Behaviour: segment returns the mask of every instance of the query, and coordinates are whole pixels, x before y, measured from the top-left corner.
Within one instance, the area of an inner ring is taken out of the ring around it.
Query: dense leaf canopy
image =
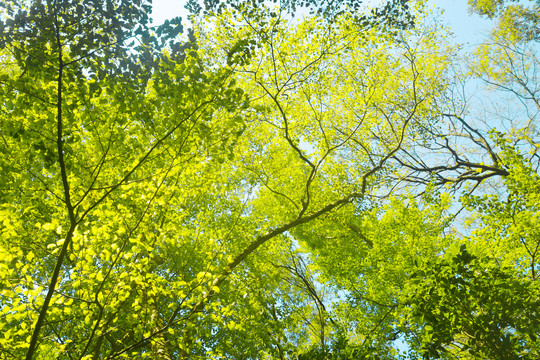
[[[537,32],[525,23],[536,23],[538,6],[523,8],[497,1],[470,1],[472,11],[502,20],[487,40],[466,55],[424,2],[390,1],[375,9],[364,8],[359,1],[189,1],[191,28],[185,32],[179,17],[151,27],[149,1],[7,0],[0,7],[0,359],[400,359],[537,359],[540,355],[540,265],[540,136],[538,122],[540,95]]]

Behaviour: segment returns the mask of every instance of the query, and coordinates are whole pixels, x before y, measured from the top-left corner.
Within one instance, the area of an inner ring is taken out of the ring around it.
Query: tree
[[[229,61],[214,62],[193,34],[184,45],[174,41],[181,29],[177,19],[153,30],[148,25],[149,4],[142,2],[110,1],[105,2],[35,1],[24,4],[6,1],[2,6],[2,123],[3,170],[2,181],[2,322],[3,338],[0,348],[5,358],[96,358],[139,357],[170,358],[207,353],[213,336],[224,339],[228,332],[250,327],[248,320],[240,325],[231,320],[242,314],[233,301],[254,307],[242,320],[251,319],[252,327],[262,315],[266,324],[282,322],[277,308],[269,306],[283,276],[268,274],[269,288],[259,287],[260,298],[242,291],[243,273],[263,275],[268,264],[259,258],[247,258],[270,239],[282,240],[264,250],[278,261],[284,248],[292,246],[286,232],[366,195],[371,177],[382,170],[391,152],[400,145],[409,122],[416,120],[416,98],[411,98],[389,149],[382,146],[375,158],[361,168],[359,185],[312,196],[312,186],[321,186],[317,177],[323,158],[316,167],[299,146],[291,131],[245,122],[252,116],[278,116],[275,120],[287,124],[287,114],[272,88],[258,108],[248,108],[244,91],[235,85],[241,80],[263,92],[264,84],[237,78],[242,43],[227,53]],[[262,205],[281,198],[262,176],[267,167],[249,170],[251,159],[233,161],[236,151],[247,155],[263,143],[260,133],[276,133],[275,160],[267,159],[274,181],[287,173],[277,171],[281,161],[291,161],[291,176],[300,185],[287,190],[292,201],[285,208]],[[359,29],[347,30],[344,21],[330,35],[336,43],[320,42],[324,49],[312,63],[299,62],[298,78],[308,77],[337,49],[347,46],[336,31],[347,31],[357,42]],[[255,336],[252,356],[279,348],[282,335],[276,326],[276,332]],[[245,357],[246,344],[221,342],[214,347],[217,356],[231,356],[239,351]],[[306,295],[286,292],[291,299],[288,312],[301,311]],[[346,143],[343,139],[325,149],[326,157]],[[322,34],[328,31],[312,22],[305,25]],[[284,25],[279,31],[281,39],[293,30]],[[276,45],[261,38],[260,48]],[[414,69],[410,81],[416,81]]]
[[[171,43],[172,52],[159,51],[159,45],[178,32],[179,28],[157,29],[161,37],[154,36],[148,26],[149,5],[141,2],[34,2],[25,7],[16,2],[3,3],[2,37],[4,70],[2,76],[3,108],[3,167],[6,171],[2,181],[3,227],[2,231],[4,298],[2,327],[6,334],[2,348],[5,357],[20,358],[23,351],[28,359],[52,352],[97,356],[108,346],[109,353],[124,336],[135,336],[118,329],[129,329],[129,319],[117,316],[136,302],[133,289],[146,293],[140,279],[158,264],[157,253],[144,252],[139,241],[147,235],[154,241],[157,231],[142,224],[145,218],[163,219],[164,213],[154,201],[159,194],[162,203],[175,194],[158,191],[182,173],[181,165],[196,156],[202,143],[210,154],[216,146],[208,135],[210,129],[227,141],[233,139],[212,126],[209,108],[242,107],[245,101],[240,90],[235,90],[226,67],[209,72],[197,58],[196,43],[188,43],[182,47]],[[123,283],[115,276],[130,270],[131,265],[138,269],[137,275]],[[234,133],[240,128],[234,120],[220,129]],[[107,223],[106,216],[120,220]]]
[[[510,134],[478,127],[469,109],[474,104],[457,102],[452,73],[457,49],[447,45],[444,31],[426,17],[422,3],[408,9],[408,2],[389,3],[379,11],[363,13],[326,2],[283,2],[270,9],[260,2],[203,2],[200,15],[192,17],[193,28],[182,38],[179,18],[151,29],[146,1],[63,1],[3,2],[0,41],[3,46],[0,75],[2,147],[0,193],[0,297],[0,355],[7,359],[25,359],[334,358],[397,358],[395,340],[409,339],[412,357],[434,351],[448,357],[472,326],[490,325],[490,316],[439,324],[437,316],[443,307],[456,307],[464,292],[447,291],[445,286],[459,275],[475,286],[464,290],[482,299],[492,281],[505,283],[488,304],[491,315],[506,306],[504,294],[515,291],[523,305],[513,307],[519,314],[504,313],[504,324],[517,327],[508,339],[524,355],[538,351],[533,334],[537,300],[537,134],[532,124]],[[482,76],[535,105],[534,70],[507,78],[504,66],[515,63],[518,54],[491,47],[478,50],[471,76]],[[481,227],[459,237],[462,224],[454,207],[461,194],[465,215],[478,210]],[[477,341],[466,343],[475,355],[496,356],[485,347],[497,332],[480,332]],[[507,201],[483,195],[495,183],[509,196]],[[302,21],[293,17],[295,9],[308,5],[314,13]],[[429,288],[447,295],[434,303]],[[470,303],[460,313],[475,312],[478,304]],[[478,279],[473,276],[484,268],[491,270]],[[441,338],[434,337],[430,328],[441,330]],[[523,64],[535,64],[527,54]]]
[[[339,300],[352,335],[361,337],[371,324],[376,339],[386,344],[398,335],[410,345],[409,358],[536,358],[538,349],[535,324],[538,320],[539,293],[537,287],[538,257],[537,210],[538,156],[538,122],[537,51],[534,42],[527,39],[505,38],[497,35],[487,43],[480,46],[470,55],[466,72],[456,71],[456,86],[449,86],[443,101],[437,104],[433,122],[425,123],[409,147],[402,147],[392,159],[398,164],[397,171],[388,175],[392,180],[394,195],[373,207],[374,215],[358,214],[352,220],[359,233],[357,242],[327,243],[328,231],[311,232],[309,241],[317,256],[314,260],[329,284],[347,291]],[[481,89],[471,97],[466,79]],[[395,198],[399,192],[406,195]]]

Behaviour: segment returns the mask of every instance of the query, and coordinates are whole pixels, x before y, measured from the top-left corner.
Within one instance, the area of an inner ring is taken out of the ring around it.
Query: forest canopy
[[[103,359],[532,359],[540,358],[540,129],[540,76],[538,22],[540,2],[469,1],[470,11],[495,20],[495,26],[479,45],[466,48],[457,43],[436,9],[424,1],[391,0],[370,8],[359,1],[301,0],[188,0],[189,27],[178,17],[154,27],[151,20],[151,0],[5,0],[0,6],[0,360]]]

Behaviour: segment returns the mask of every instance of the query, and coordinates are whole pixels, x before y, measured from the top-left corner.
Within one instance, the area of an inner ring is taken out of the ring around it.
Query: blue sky
[[[491,26],[492,22],[483,18],[482,18],[475,14],[472,15],[468,13],[468,6],[466,0],[441,0],[439,1],[433,0],[430,2],[444,9],[443,19],[449,24],[456,36],[456,40],[461,43],[469,43],[472,45],[476,44],[486,37]]]

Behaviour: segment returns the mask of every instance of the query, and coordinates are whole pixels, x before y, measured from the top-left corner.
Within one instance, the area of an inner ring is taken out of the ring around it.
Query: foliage
[[[338,2],[330,0],[287,0],[266,2],[263,0],[228,0],[224,1],[212,0],[203,0],[202,2],[197,0],[187,0],[186,8],[193,14],[219,14],[231,9],[237,10],[240,14],[246,15],[251,17],[258,13],[261,8],[266,9],[269,5],[274,8],[273,14],[282,12],[294,15],[295,13],[303,10],[321,17],[321,20],[331,22],[338,16],[345,13],[355,16],[355,20],[360,22],[365,25],[376,23],[406,28],[412,25],[414,20],[409,7],[409,0],[394,0],[386,2],[383,7],[374,7],[369,15],[360,15],[365,9],[363,1],[357,0],[347,0]]]
[[[533,359],[538,357],[537,335],[539,331],[537,318],[540,307],[538,282],[530,279],[517,276],[513,268],[502,266],[495,258],[487,257],[480,258],[468,252],[465,245],[461,245],[457,252],[453,249],[433,261],[420,262],[411,279],[414,289],[411,300],[413,316],[420,325],[418,342],[424,358],[440,358],[443,352],[452,352],[469,354],[474,358],[507,359]]]
[[[521,2],[498,0],[468,0],[471,11],[490,18],[498,18],[498,24],[495,32],[496,36],[515,41],[532,41],[530,40],[538,41],[540,38],[540,29],[539,25],[540,15],[540,2],[532,0]]]
[[[395,341],[408,341],[409,356],[532,357],[537,355],[538,285],[538,134],[534,109],[538,106],[535,50],[522,43],[500,43],[476,50],[467,78],[485,79],[490,88],[512,95],[527,108],[511,119],[498,118],[503,125],[478,122],[469,103],[456,100],[454,70],[458,55],[441,26],[432,23],[423,3],[389,2],[366,14],[330,1],[283,1],[280,7],[245,1],[203,2],[204,9],[191,2],[193,28],[183,37],[179,18],[151,28],[147,1],[33,1],[4,1],[0,6],[0,125],[0,271],[0,359],[158,359],[203,358],[226,359],[337,359],[402,357]],[[301,21],[293,15],[304,6],[314,11]]]

